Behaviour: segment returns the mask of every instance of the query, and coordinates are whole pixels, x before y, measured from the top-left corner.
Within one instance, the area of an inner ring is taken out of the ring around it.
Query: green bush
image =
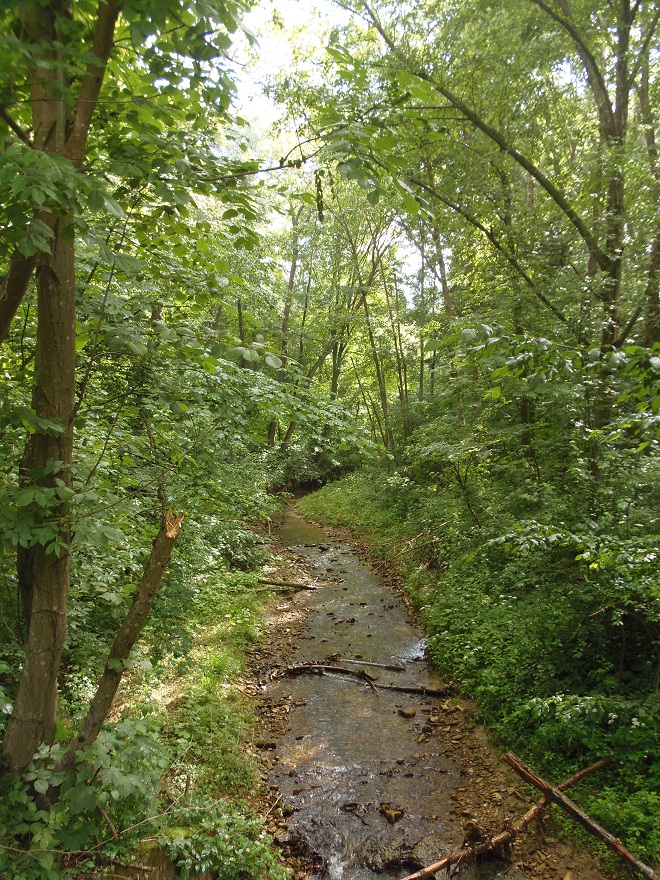
[[[286,880],[289,876],[288,871],[278,864],[262,822],[253,818],[248,818],[224,800],[208,800],[198,799],[193,803],[175,808],[170,817],[170,825],[158,837],[159,844],[173,862],[183,878],[187,878],[194,874],[209,872],[219,880]]]

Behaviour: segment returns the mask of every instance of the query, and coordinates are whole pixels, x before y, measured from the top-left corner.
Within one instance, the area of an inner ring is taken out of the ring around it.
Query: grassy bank
[[[368,542],[373,552],[394,568],[418,607],[428,631],[429,653],[445,674],[458,681],[478,701],[480,713],[505,748],[514,748],[555,781],[609,753],[615,757],[610,769],[578,795],[580,804],[642,858],[653,863],[660,859],[660,714],[655,667],[653,609],[616,594],[626,570],[622,560],[607,561],[604,547],[566,530],[528,523],[523,527],[502,503],[500,518],[470,515],[469,499],[410,479],[403,473],[375,471],[353,474],[300,501],[299,512],[321,521],[346,527]],[[630,564],[626,583],[629,593],[637,578],[651,577],[642,565],[641,574]]]

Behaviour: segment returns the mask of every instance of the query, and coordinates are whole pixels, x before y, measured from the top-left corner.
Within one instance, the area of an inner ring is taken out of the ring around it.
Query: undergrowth
[[[429,653],[438,666],[476,699],[482,719],[492,728],[503,748],[515,749],[556,782],[603,756],[614,755],[612,765],[597,778],[583,783],[574,798],[598,821],[626,842],[642,860],[660,861],[660,717],[659,672],[657,553],[640,539],[621,540],[578,523],[553,525],[519,517],[520,497],[494,498],[476,492],[470,500],[479,517],[472,515],[464,496],[390,468],[389,472],[359,472],[304,498],[299,504],[300,512],[318,520],[347,527],[370,543],[371,550],[394,568],[418,607],[427,628]]]
[[[105,726],[97,741],[82,753],[73,774],[55,774],[52,769],[65,746],[61,744],[40,751],[24,776],[5,776],[0,782],[0,876],[21,880],[62,880],[86,876],[101,876],[104,868],[144,862],[149,848],[157,846],[184,878],[205,872],[219,880],[286,880],[287,876],[261,820],[250,809],[248,799],[258,785],[258,771],[242,747],[252,719],[250,702],[237,687],[247,647],[261,637],[260,607],[266,594],[251,591],[256,575],[226,568],[219,559],[213,559],[205,571],[197,572],[178,616],[168,606],[165,613],[184,627],[187,650],[164,650],[158,638],[147,638],[133,659],[133,667],[120,691],[121,715]],[[157,612],[153,626],[168,638]],[[71,736],[71,724],[62,724],[63,737]],[[172,606],[166,595],[163,604]]]

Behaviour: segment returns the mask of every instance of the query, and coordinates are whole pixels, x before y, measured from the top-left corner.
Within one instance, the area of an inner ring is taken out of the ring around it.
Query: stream
[[[456,849],[456,823],[448,834],[454,793],[466,771],[452,758],[444,743],[451,737],[446,698],[377,689],[353,677],[326,674],[281,677],[267,683],[266,698],[274,704],[285,700],[289,706],[284,731],[275,744],[269,782],[277,788],[289,817],[288,839],[303,841],[324,863],[315,880],[368,880],[385,877],[400,878]],[[422,635],[410,620],[404,603],[353,550],[290,512],[286,514],[279,533],[280,541],[306,560],[318,579],[319,589],[303,594],[309,615],[289,663],[331,662],[367,672],[377,684],[443,689],[444,683],[426,661]],[[498,862],[463,870],[462,877],[523,877]]]

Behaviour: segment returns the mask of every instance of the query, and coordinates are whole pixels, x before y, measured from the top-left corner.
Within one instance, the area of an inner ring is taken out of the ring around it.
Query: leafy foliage
[[[182,827],[173,826],[158,840],[184,878],[203,872],[212,872],[221,880],[286,880],[288,873],[284,868],[275,864],[272,852],[267,843],[261,823],[253,819],[248,819],[226,804],[199,801],[194,807],[185,807],[176,811],[173,817],[174,822],[181,821]]]

